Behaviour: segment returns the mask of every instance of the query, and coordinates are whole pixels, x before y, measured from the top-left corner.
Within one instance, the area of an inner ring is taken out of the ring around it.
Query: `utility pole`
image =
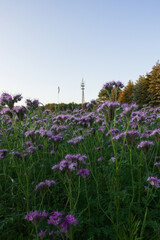
[[[84,94],[85,84],[83,78],[82,79],[81,85],[82,95],[82,111],[84,109],[84,105],[85,101]]]

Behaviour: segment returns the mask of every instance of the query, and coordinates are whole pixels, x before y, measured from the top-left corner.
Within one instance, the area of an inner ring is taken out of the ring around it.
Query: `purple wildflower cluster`
[[[22,99],[22,95],[20,94],[18,94],[12,97],[10,94],[6,93],[2,93],[1,97],[0,98],[0,105],[3,106],[7,106],[10,108],[8,109],[13,109],[14,105],[14,103],[16,103]]]
[[[159,171],[160,169],[160,162],[156,162],[154,165],[158,167]]]
[[[99,105],[98,109],[97,110],[98,112],[102,111],[107,110],[110,108],[115,109],[120,106],[120,103],[118,102],[107,101]]]
[[[120,130],[116,128],[114,128],[110,130],[106,133],[106,136],[110,136],[110,133],[112,135],[116,135],[114,134],[119,133]]]
[[[37,211],[33,211],[28,213],[27,214],[25,217],[25,219],[28,219],[30,221],[34,221],[37,225],[44,217],[45,219],[48,215],[45,211],[41,212],[39,212],[36,210]]]
[[[83,177],[83,178],[87,178],[85,177],[89,176],[89,170],[87,169],[80,169],[77,173],[77,175],[79,175]]]
[[[86,176],[85,177],[89,175],[89,170],[87,169],[79,169],[82,164],[85,165],[86,165],[86,162],[83,160],[87,158],[87,156],[86,155],[76,154],[67,154],[65,157],[65,159],[61,160],[59,164],[54,165],[52,168],[52,170],[58,169],[60,171],[66,170],[68,173],[68,171],[71,172],[69,171],[79,170],[77,174],[82,176],[82,177]],[[83,171],[80,171],[81,170]]]
[[[23,149],[23,156],[25,157],[30,154],[33,154],[36,150],[37,152],[37,147],[36,147],[29,141],[28,141],[24,144],[28,146],[27,147],[24,151]]]
[[[69,143],[70,143],[74,145],[78,143],[84,139],[84,137],[82,136],[78,136],[76,137],[71,139],[66,142]]]
[[[22,106],[15,106],[17,107],[13,107],[15,108],[13,109],[16,114],[18,118],[18,119],[22,121],[24,119],[26,112],[26,108]]]
[[[151,185],[157,187],[155,188],[160,188],[160,179],[159,179],[156,177],[148,177],[147,181],[149,181]]]
[[[57,183],[53,180],[46,180],[43,182],[41,182],[36,185],[35,190],[36,191],[40,188],[41,189],[45,187],[45,186],[50,187],[51,185],[55,185]]]
[[[56,238],[56,235],[59,235],[59,231],[64,234],[68,232],[69,226],[74,225],[72,226],[76,226],[78,223],[77,219],[72,214],[68,215],[66,215],[61,212],[55,211],[51,213],[46,213],[45,211],[41,212],[36,211],[38,210],[30,212],[25,216],[25,219],[30,221],[37,225],[42,221],[46,221],[46,225],[50,225],[52,226],[52,230],[49,230],[49,232],[46,228],[43,232],[42,228],[38,234],[38,237],[41,237],[49,235],[54,235]],[[53,225],[55,229],[53,230]]]
[[[140,149],[148,151],[148,149],[152,146],[154,146],[154,143],[150,141],[149,141],[145,140],[147,141],[142,141],[138,144],[137,149]]]
[[[139,109],[137,108],[140,107],[136,104],[125,105],[127,104],[123,105],[123,110],[121,114],[120,115],[121,117],[125,116],[130,117],[131,114],[133,110]]]
[[[28,138],[30,137],[31,138],[33,142],[37,142],[39,138],[48,138],[48,141],[54,142],[58,142],[57,143],[62,141],[63,140],[62,133],[57,133],[59,134],[54,135],[51,130],[45,130],[42,126],[40,129],[34,130],[29,130],[24,133],[25,137]]]
[[[33,110],[37,109],[40,103],[39,100],[34,100],[26,99],[26,108],[29,110]]]
[[[124,86],[120,81],[114,82],[116,81],[112,81],[110,82],[106,82],[108,83],[104,84],[103,89],[109,90],[109,91],[113,89],[114,86],[119,88],[123,88]]]
[[[112,140],[118,140],[125,137],[126,135],[126,140],[127,144],[131,144],[131,145],[135,146],[136,139],[137,139],[140,134],[138,130],[127,130],[129,131],[125,131],[118,134],[112,137]]]

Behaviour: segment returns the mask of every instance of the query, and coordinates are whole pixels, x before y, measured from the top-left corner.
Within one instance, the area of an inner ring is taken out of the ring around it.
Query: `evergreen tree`
[[[149,100],[150,100],[148,92],[149,84],[149,80],[147,76],[147,75],[145,76],[140,76],[135,85],[134,84],[133,93],[133,102],[135,102],[141,107],[145,104],[149,104]]]
[[[160,65],[158,61],[154,67],[153,65],[152,71],[147,75],[149,80],[149,85],[148,92],[150,96],[150,103],[152,106],[156,106],[160,105]]]
[[[124,89],[120,99],[121,104],[122,103],[128,103],[129,104],[133,102],[132,97],[133,99],[133,91],[134,85],[132,81],[130,79],[127,85]]]

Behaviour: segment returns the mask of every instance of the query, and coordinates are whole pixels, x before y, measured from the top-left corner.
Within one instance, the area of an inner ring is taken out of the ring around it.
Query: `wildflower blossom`
[[[41,182],[36,185],[35,190],[35,191],[39,188],[43,188],[45,186],[51,187],[49,186],[54,185],[57,183],[53,180],[46,180],[43,182]]]
[[[83,176],[81,177],[86,178],[88,175],[89,177],[89,170],[87,169],[80,169],[77,174]]]
[[[75,227],[78,223],[74,216],[72,215],[67,215],[63,221],[60,225],[61,227],[60,231],[63,232],[67,232],[68,230],[68,226],[70,225],[74,225]]]
[[[13,109],[14,106],[14,102],[15,103],[21,100],[22,99],[22,95],[20,94],[18,94],[12,97],[10,94],[6,93],[2,93],[1,97],[0,98],[0,104],[3,106],[7,105],[10,109]]]
[[[54,150],[51,150],[50,153],[52,155],[55,153]]]
[[[54,211],[50,217],[49,216],[48,224],[52,224],[56,226],[59,224],[60,224],[60,223],[62,220],[62,213],[57,211],[55,211],[55,213]]]
[[[148,150],[149,148],[149,147],[154,145],[154,143],[150,141],[142,141],[138,144],[137,149],[144,149]]]
[[[159,171],[160,169],[160,162],[156,162],[154,165],[158,167]]]
[[[122,82],[118,81],[116,83],[115,81],[115,86],[121,88],[125,87],[124,86]]]
[[[160,133],[160,129],[155,129],[151,132],[150,137],[154,136],[157,142],[159,139]]]
[[[149,181],[151,185],[157,187],[155,188],[160,188],[160,179],[159,179],[156,177],[148,177],[147,181]]]
[[[37,213],[39,212],[36,210],[28,213],[27,214],[24,219],[28,219],[30,221],[34,221],[34,219],[37,223],[38,222],[43,218],[48,216],[48,215],[45,211]]]
[[[46,235],[44,234],[48,231],[46,229],[45,231],[41,230],[38,234],[38,237],[42,237]]]
[[[114,128],[110,130],[109,130],[106,135],[106,136],[110,136],[111,135],[109,134],[114,135],[119,132],[119,129],[115,128]]]
[[[27,107],[26,105],[27,109],[32,110],[33,110],[37,109],[40,103],[39,100],[34,100],[26,99],[26,103]]]
[[[66,142],[69,143],[76,144],[84,139],[84,137],[82,136],[78,136],[76,137],[71,139]]]
[[[111,159],[109,161],[113,163],[117,160],[116,159],[115,157],[111,157]]]
[[[104,160],[103,157],[99,157],[97,161],[101,162],[102,161]]]

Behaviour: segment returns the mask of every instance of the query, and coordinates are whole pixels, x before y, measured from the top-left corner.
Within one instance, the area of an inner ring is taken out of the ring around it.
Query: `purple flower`
[[[41,145],[40,143],[38,146],[39,149],[42,149],[43,147],[42,143]]]
[[[13,109],[17,116],[19,120],[23,120],[25,116],[26,110],[23,106],[15,106],[17,107],[13,107],[15,108]]]
[[[85,164],[87,163],[83,160],[87,158],[87,156],[86,155],[76,154],[67,154],[65,157],[65,159],[61,160],[59,164],[54,165],[52,168],[52,170],[57,169],[61,171],[64,169],[66,169],[71,170],[71,171],[76,169],[76,168],[81,162],[81,164]]]
[[[7,115],[8,115],[11,119],[13,115],[11,110],[9,109],[11,108],[6,108],[2,109],[1,113]]]
[[[119,129],[115,128],[114,128],[110,130],[109,130],[106,135],[106,136],[110,135],[111,132],[111,135],[114,135],[119,132]]]
[[[50,233],[49,231],[49,236],[50,236],[56,233],[55,231],[51,231]]]
[[[89,170],[87,169],[80,169],[77,173],[77,175],[81,175],[83,178],[87,178],[85,177],[89,176]]]
[[[43,188],[45,186],[51,187],[49,186],[54,185],[57,183],[53,180],[45,180],[44,182],[40,182],[40,183],[36,185],[35,190],[35,191],[39,188]]]
[[[24,219],[28,219],[30,221],[36,220],[34,221],[38,222],[43,218],[48,216],[48,215],[44,210],[41,214],[41,212],[38,213],[37,209],[36,211],[34,211],[27,213],[27,214]]]
[[[50,153],[52,155],[55,153],[54,150],[51,150]]]
[[[40,103],[39,100],[34,100],[26,99],[26,103],[27,107],[29,110],[33,110],[37,109]]]
[[[77,137],[71,139],[66,142],[69,143],[76,144],[84,139],[85,138],[81,136],[77,136]]]
[[[25,133],[25,137],[33,136],[35,132],[34,130],[30,130],[26,132]]]
[[[60,225],[61,227],[60,231],[63,232],[67,232],[69,224],[70,225],[74,225],[75,227],[78,223],[74,216],[72,215],[67,215],[64,220]]]
[[[148,150],[149,147],[154,145],[154,143],[150,141],[142,141],[138,144],[137,148],[140,149],[140,148],[143,149],[147,148]]]
[[[105,89],[109,91],[111,91],[112,90],[114,85],[115,85],[115,81],[110,81],[112,82],[109,82],[103,85],[103,89]]]
[[[28,147],[32,146],[32,143],[29,141],[25,142],[25,143]]]
[[[111,157],[111,159],[109,161],[114,163],[116,160],[116,158],[115,157]]]
[[[59,224],[60,224],[60,223],[62,219],[62,213],[57,211],[55,211],[55,213],[54,211],[50,217],[49,216],[48,224],[52,224],[56,226]]]
[[[134,109],[137,109],[139,106],[136,104],[132,104],[128,105],[126,107],[126,104],[123,108],[123,111],[120,115],[122,118],[124,115],[129,117]]]
[[[100,146],[96,147],[95,146],[94,150],[101,150],[103,148]]]
[[[118,81],[115,83],[115,87],[116,86],[120,88],[123,88],[124,86],[122,82]]]
[[[56,135],[52,135],[49,139],[49,141],[58,142],[63,140],[62,135],[61,133],[60,133]]]
[[[147,181],[149,181],[151,185],[156,187],[159,188],[160,188],[160,179],[159,179],[156,177],[148,177]]]
[[[13,100],[16,104],[19,100],[20,102],[22,98],[23,98],[21,94],[16,94],[18,95],[13,96]]]
[[[99,157],[97,161],[102,162],[104,160],[103,157]]]
[[[65,221],[69,224],[73,224],[72,225],[76,226],[78,223],[74,216],[72,215],[68,215],[65,217]]]
[[[8,105],[7,106],[11,109],[12,109],[14,105],[14,102],[11,95],[7,93],[2,93],[1,97],[0,98],[0,102],[2,106]]]
[[[160,170],[160,162],[156,162],[154,165],[158,167],[158,170]]]
[[[152,131],[150,135],[151,137],[154,136],[157,142],[159,141],[160,131],[160,129],[156,129]]]
[[[42,229],[38,234],[38,237],[43,237],[47,231],[48,230],[43,231]]]
[[[13,96],[13,99],[12,96],[10,94],[6,93],[2,93],[1,97],[0,98],[0,104],[3,106],[7,105],[10,109],[13,109],[14,103],[15,103],[21,100],[22,99],[22,95],[20,94],[16,94],[18,95]]]

